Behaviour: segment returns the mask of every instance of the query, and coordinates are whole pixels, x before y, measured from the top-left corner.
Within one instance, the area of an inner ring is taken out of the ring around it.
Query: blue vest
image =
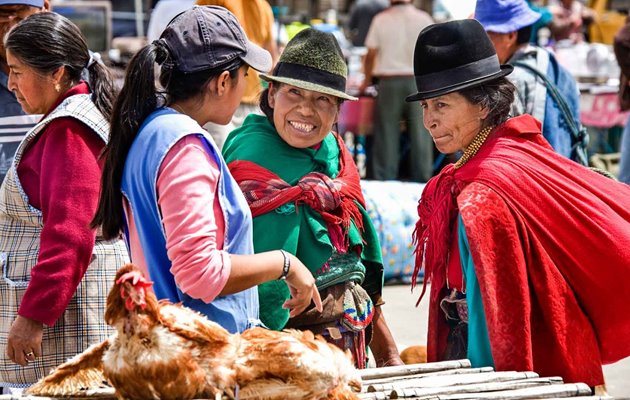
[[[253,254],[252,219],[249,207],[242,193],[210,136],[192,119],[169,108],[160,108],[149,115],[142,125],[131,147],[125,163],[121,187],[123,194],[130,204],[149,273],[158,299],[168,299],[174,303],[181,302],[186,306],[200,312],[233,333],[242,331],[254,325],[259,325],[258,315],[259,309],[256,287],[235,294],[218,297],[208,305],[201,300],[192,298],[178,288],[170,271],[171,263],[167,255],[165,234],[157,201],[157,182],[159,169],[168,152],[179,140],[188,135],[196,135],[201,138],[210,156],[214,158],[220,171],[218,190],[219,199],[225,219],[225,237],[224,250],[231,254]],[[212,213],[212,205],[208,203],[208,212]]]

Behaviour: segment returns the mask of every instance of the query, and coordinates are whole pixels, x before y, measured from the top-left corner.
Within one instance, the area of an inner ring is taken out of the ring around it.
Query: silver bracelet
[[[282,249],[278,250],[282,253],[283,257],[283,268],[282,273],[278,280],[286,280],[290,270],[290,258],[288,254],[285,250]]]

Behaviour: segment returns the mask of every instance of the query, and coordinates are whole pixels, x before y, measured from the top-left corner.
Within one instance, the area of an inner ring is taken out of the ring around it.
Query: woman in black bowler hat
[[[419,101],[424,111],[424,123],[441,153],[463,152],[461,158],[427,183],[418,206],[419,219],[415,237],[417,248],[416,273],[424,264],[426,279],[431,282],[429,314],[428,357],[430,361],[469,357],[474,367],[492,366],[499,370],[532,370],[544,376],[561,376],[566,382],[584,382],[593,387],[604,384],[601,365],[630,356],[630,311],[621,293],[630,285],[630,188],[556,154],[542,136],[540,122],[527,115],[511,118],[509,114],[515,87],[504,77],[513,70],[510,65],[500,65],[493,46],[481,25],[476,20],[460,20],[430,26],[419,34],[414,55],[417,93],[408,97],[407,101]]]

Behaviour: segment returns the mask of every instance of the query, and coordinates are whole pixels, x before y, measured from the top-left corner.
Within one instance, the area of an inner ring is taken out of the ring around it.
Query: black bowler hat
[[[439,96],[494,80],[509,74],[514,68],[510,65],[500,65],[494,46],[480,23],[473,19],[465,19],[430,25],[421,31],[417,40],[414,55],[414,73],[418,92],[407,97],[407,102],[422,100]]]

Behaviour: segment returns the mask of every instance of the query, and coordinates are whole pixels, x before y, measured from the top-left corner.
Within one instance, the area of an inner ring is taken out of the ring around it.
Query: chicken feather
[[[27,394],[42,396],[75,396],[103,385],[104,378],[113,386],[118,399],[178,399],[236,397],[243,399],[358,399],[353,391],[360,391],[361,382],[350,356],[309,331],[288,330],[280,332],[259,328],[248,329],[241,334],[231,334],[219,325],[191,309],[165,301],[157,301],[152,291],[148,290],[151,285],[131,263],[118,270],[115,283],[108,296],[105,321],[117,331],[105,341],[90,348],[61,365],[28,389]]]
[[[82,353],[73,357],[63,364],[52,371],[53,372],[30,387],[28,390],[41,396],[49,396],[53,397],[63,395],[68,396],[81,394],[86,388],[93,388],[104,387],[105,380],[102,368],[102,357],[104,353],[109,347],[109,339],[100,343],[92,345]]]

